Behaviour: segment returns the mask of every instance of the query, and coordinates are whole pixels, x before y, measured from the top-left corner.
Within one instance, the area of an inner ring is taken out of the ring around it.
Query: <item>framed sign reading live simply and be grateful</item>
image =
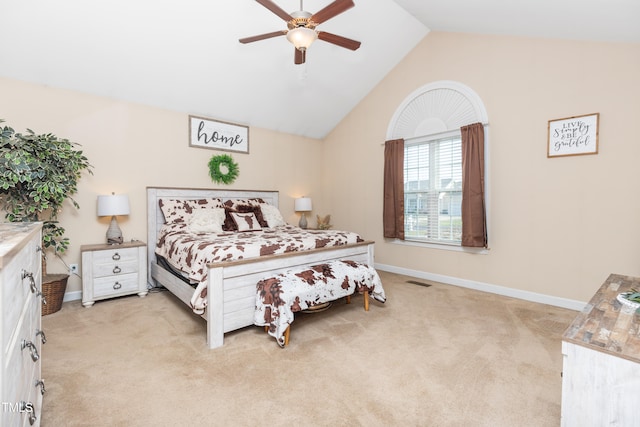
[[[189,115],[189,145],[193,147],[205,148],[244,153],[249,154],[249,130],[248,126],[239,125],[231,123]]]
[[[547,157],[571,156],[575,155],[594,154],[598,154],[598,135],[599,113],[571,117],[562,119],[552,120],[548,121],[548,144]]]

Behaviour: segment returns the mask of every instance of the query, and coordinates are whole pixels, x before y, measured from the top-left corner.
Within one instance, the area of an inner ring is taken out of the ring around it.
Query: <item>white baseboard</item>
[[[447,284],[496,294],[520,299],[569,309],[578,311],[582,311],[586,304],[586,302],[557,297],[490,284],[464,279],[425,272],[376,263],[375,268],[380,270]]]
[[[63,300],[63,302],[78,300],[81,300],[82,296],[82,291],[75,291],[71,292],[65,292]]]
[[[380,270],[447,284],[496,294],[559,307],[580,311],[585,307],[586,302],[557,297],[490,284],[464,279],[436,274],[376,263],[375,268]],[[82,291],[65,292],[63,302],[81,300],[82,296]]]

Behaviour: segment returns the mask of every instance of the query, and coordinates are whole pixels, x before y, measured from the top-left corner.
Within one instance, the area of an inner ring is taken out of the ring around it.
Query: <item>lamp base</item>
[[[123,244],[123,238],[122,233],[118,225],[117,221],[116,216],[112,216],[110,224],[106,234],[107,244],[111,245],[118,244]]]
[[[303,229],[307,229],[307,221],[306,216],[304,212],[302,212],[301,215],[299,222],[299,227]]]

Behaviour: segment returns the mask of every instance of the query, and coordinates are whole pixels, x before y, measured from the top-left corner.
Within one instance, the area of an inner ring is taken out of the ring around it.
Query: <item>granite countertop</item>
[[[630,291],[631,287],[640,290],[640,278],[615,274],[611,274],[581,312],[563,334],[563,340],[592,349],[640,363],[640,314],[637,314],[633,308],[622,305],[617,299],[618,294]]]
[[[3,268],[7,261],[16,253],[20,250],[32,234],[38,232],[43,224],[41,223],[26,223],[20,222],[16,223],[6,222],[0,222],[0,268]]]

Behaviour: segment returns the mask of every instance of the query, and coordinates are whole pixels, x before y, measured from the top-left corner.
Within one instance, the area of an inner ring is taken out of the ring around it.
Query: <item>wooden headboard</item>
[[[152,187],[147,187],[147,264],[149,265],[155,261],[155,248],[161,228],[165,221],[164,216],[159,206],[159,199],[181,199],[190,200],[208,198],[217,198],[224,201],[235,199],[262,198],[265,202],[278,207],[279,195],[279,191],[241,190],[207,189],[187,188]],[[152,283],[151,276],[151,270],[149,267],[148,272],[148,280],[150,284]]]

